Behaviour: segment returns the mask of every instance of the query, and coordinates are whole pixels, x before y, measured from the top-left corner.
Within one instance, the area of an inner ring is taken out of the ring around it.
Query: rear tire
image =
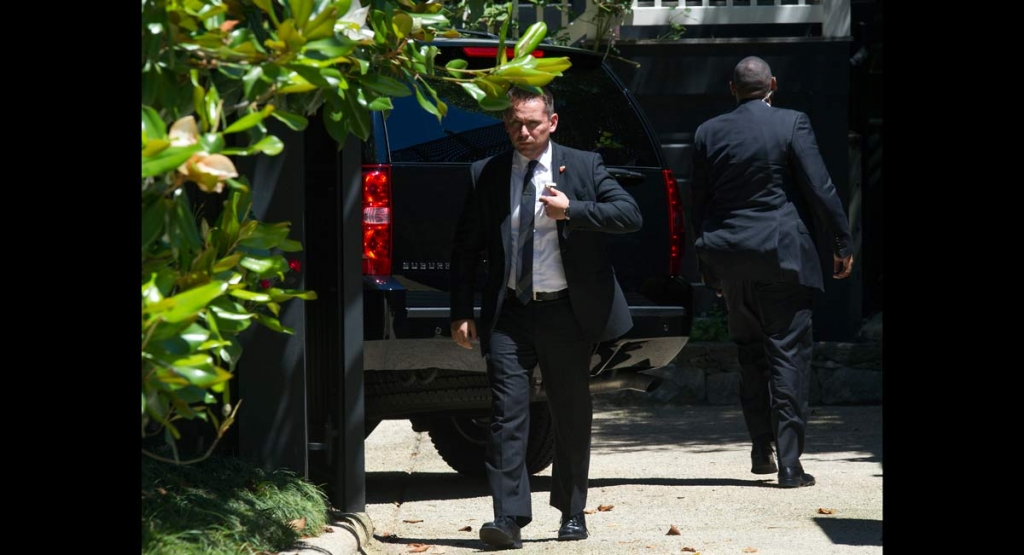
[[[432,420],[428,434],[435,448],[444,461],[458,473],[475,478],[483,478],[485,474],[485,453],[489,422],[489,417],[478,418],[464,417],[447,417]],[[551,416],[546,402],[538,402],[530,404],[530,424],[526,460],[527,472],[532,475],[540,472],[552,464],[554,445],[554,432]]]

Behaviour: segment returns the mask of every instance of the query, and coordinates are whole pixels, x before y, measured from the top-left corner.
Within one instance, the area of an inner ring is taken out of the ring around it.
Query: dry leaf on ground
[[[746,547],[741,551],[744,553],[756,553],[758,550],[756,548],[750,547]]]
[[[421,553],[427,551],[431,546],[427,544],[413,543],[408,546],[410,549],[409,553]]]
[[[406,519],[402,521],[405,523],[420,523],[424,521],[421,519]]]
[[[594,514],[598,511],[595,509],[585,509],[584,512],[586,514]]]
[[[819,508],[817,512],[819,513],[817,514],[834,514],[836,510],[832,509],[824,508]]]
[[[696,553],[696,551],[694,548],[690,547],[685,547],[681,548],[682,553],[683,552]]]
[[[306,520],[304,516],[302,518],[290,521],[288,524],[290,527],[296,531],[300,531],[304,529],[306,525]]]
[[[472,531],[472,527],[468,525],[458,529],[460,530],[458,531],[470,532]]]
[[[603,511],[601,512],[613,510],[614,506],[615,505],[601,505],[598,507],[598,511]]]
[[[156,491],[162,495],[167,495],[168,491],[161,487],[157,487]]]
[[[325,526],[324,531],[324,533],[332,533],[334,532],[333,528],[329,526]]]
[[[670,529],[668,531],[666,535],[681,535],[681,533],[677,527],[673,525],[670,525]]]

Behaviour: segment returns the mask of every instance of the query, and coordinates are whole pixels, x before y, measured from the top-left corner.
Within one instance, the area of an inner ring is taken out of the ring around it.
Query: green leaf
[[[216,262],[213,268],[214,273],[230,271],[236,267],[242,256],[242,253],[233,253],[222,258]]]
[[[150,140],[155,139],[163,139],[167,137],[167,130],[165,122],[161,119],[157,111],[148,106],[142,106],[142,142],[145,143]]]
[[[296,73],[308,82],[319,88],[330,89],[334,88],[324,77],[321,73],[320,68],[301,64],[290,64],[285,66]]]
[[[143,158],[142,163],[142,177],[150,177],[166,173],[175,169],[188,160],[194,153],[199,152],[203,147],[198,144],[180,147],[170,147],[163,150],[153,157]]]
[[[147,205],[143,205],[141,226],[142,230],[142,248],[144,252],[147,246],[164,232],[165,223],[167,212],[167,207],[162,197],[157,197]]]
[[[486,97],[478,102],[481,108],[487,111],[503,111],[511,105],[507,97]]]
[[[199,110],[204,121],[216,122],[220,115],[220,109],[219,105],[221,100],[219,93],[215,85],[211,84],[210,88],[206,95],[206,110]]]
[[[420,51],[425,61],[427,73],[432,75],[434,72],[434,61],[438,50],[436,46],[430,45],[425,45],[420,48]]]
[[[200,248],[202,241],[197,228],[196,220],[192,213],[187,195],[178,193],[176,197],[172,217],[169,223],[167,233],[171,238],[172,246],[178,249],[181,264],[185,264],[184,260],[191,258],[196,251]]]
[[[348,122],[350,131],[360,139],[366,141],[369,137],[372,123],[369,110],[363,97],[361,88],[357,88],[353,87],[344,93],[343,103],[349,108],[345,111],[352,116],[352,120]]]
[[[516,84],[524,84],[539,87],[546,86],[555,76],[545,72],[527,68],[519,67],[506,67],[495,71],[495,75],[499,75],[502,78]]]
[[[289,233],[289,227],[287,223],[283,225],[279,224],[268,224],[264,222],[260,222],[257,227],[251,234],[244,238],[240,238],[240,245],[252,249],[259,249],[264,250],[274,248],[281,242],[286,239]]]
[[[422,108],[428,112],[436,116],[440,123],[442,116],[438,108],[428,101],[422,94],[419,86],[414,87],[417,100]]]
[[[340,107],[341,103],[336,96],[329,96],[327,100],[328,107],[322,110],[323,116],[323,123],[330,136],[339,144],[344,144],[349,133],[348,120],[343,116],[343,112]]]
[[[244,89],[245,98],[251,100],[254,86],[259,82],[263,75],[263,70],[261,66],[253,66],[242,78]]]
[[[200,368],[191,367],[175,368],[176,373],[187,379],[193,385],[203,388],[208,388],[216,384],[230,380],[234,376],[222,369],[211,366],[208,368],[204,367]]]
[[[480,102],[487,97],[487,94],[477,85],[473,83],[459,83],[460,86],[473,98],[479,103]]]
[[[371,10],[369,19],[371,27],[374,31],[374,41],[378,44],[383,45],[392,34],[388,30],[386,21],[387,16],[383,11],[377,10]]]
[[[226,283],[212,282],[207,284],[194,288],[165,299],[152,307],[159,317],[166,322],[180,322],[193,317],[206,307],[208,303],[224,293],[228,287]],[[156,310],[165,306],[166,310]]]
[[[271,301],[271,297],[269,294],[256,292],[243,289],[233,289],[229,291],[230,295],[246,301],[263,302]]]
[[[271,330],[283,333],[292,334],[294,331],[283,326],[278,319],[262,314],[258,314],[256,318],[257,321]]]
[[[382,111],[393,110],[393,105],[390,97],[386,96],[383,96],[376,98],[368,104],[368,109],[375,111]]]
[[[553,58],[541,58],[537,59],[534,69],[540,70],[557,75],[562,75],[560,74],[572,65],[568,57],[555,57]]]
[[[242,321],[252,319],[256,316],[254,313],[244,312],[236,312],[228,310],[218,306],[211,306],[210,309],[216,315],[218,319],[237,321]]]
[[[458,71],[468,67],[468,60],[457,58],[449,61],[445,66],[448,73],[454,77],[459,78],[463,77],[465,73]]]
[[[296,114],[278,109],[270,113],[272,116],[285,124],[289,128],[296,131],[303,131],[308,125],[308,119],[302,115]]]
[[[313,0],[289,0],[289,4],[293,18],[296,22],[299,29],[304,29],[306,24],[308,21],[313,9]]]
[[[197,350],[201,349],[201,345],[208,340],[211,332],[198,324],[193,323],[180,333],[179,337],[188,343],[191,350]]]
[[[225,140],[223,135],[219,133],[209,133],[201,135],[199,143],[207,153],[214,154],[219,153],[225,148]]]
[[[268,135],[252,146],[253,150],[263,152],[272,156],[279,154],[284,149],[284,143],[277,137],[273,135]]]
[[[304,300],[317,300],[316,292],[310,291],[284,290],[272,288],[269,291],[273,301],[278,302],[282,302],[296,298]]]
[[[412,32],[413,24],[412,17],[403,12],[397,12],[392,19],[392,28],[394,29],[394,33],[399,40],[403,39]]]
[[[239,132],[254,127],[262,122],[266,114],[267,110],[265,109],[261,111],[248,114],[240,118],[223,130],[223,134],[229,134]],[[267,106],[273,110],[272,106]]]
[[[175,392],[175,396],[184,403],[191,404],[197,404],[206,401],[208,394],[203,388],[191,385],[179,389]]]
[[[275,266],[272,260],[262,258],[248,257],[243,257],[240,261],[240,265],[260,275],[264,275],[273,271]]]
[[[286,252],[298,252],[303,250],[302,244],[297,241],[291,240],[284,240],[276,247],[280,250]],[[390,102],[390,99],[384,99],[387,100]]]
[[[346,56],[350,54],[355,48],[357,43],[346,38],[346,37],[340,38],[328,38],[311,41],[307,43],[305,47],[307,51],[314,51],[319,52],[328,57],[335,58]]]
[[[402,82],[387,76],[375,74],[370,74],[359,78],[359,82],[375,92],[391,97],[403,97],[408,96],[413,93],[409,90],[409,86]]]
[[[547,33],[547,27],[545,21],[538,21],[530,26],[517,42],[514,49],[514,56],[517,60],[533,52]]]

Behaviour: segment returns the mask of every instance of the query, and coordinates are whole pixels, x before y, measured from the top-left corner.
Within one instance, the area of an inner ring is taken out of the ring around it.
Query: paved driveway
[[[803,465],[817,479],[817,486],[797,489],[776,488],[775,475],[761,476],[750,474],[749,447],[739,407],[658,405],[636,398],[622,399],[597,396],[596,400],[588,511],[589,540],[578,542],[556,542],[559,513],[547,504],[550,482],[550,467],[532,479],[534,522],[523,529],[524,548],[514,553],[577,554],[676,554],[693,552],[708,555],[756,553],[763,555],[874,555],[882,553],[882,406],[813,406]],[[367,512],[374,525],[374,538],[366,547],[369,554],[386,555],[416,553],[458,555],[488,551],[478,538],[479,527],[492,518],[487,485],[455,474],[437,455],[427,435],[413,432],[408,421],[385,421],[366,441]]]

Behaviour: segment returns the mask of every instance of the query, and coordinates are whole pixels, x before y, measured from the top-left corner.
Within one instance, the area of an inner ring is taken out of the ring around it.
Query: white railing
[[[850,37],[850,0],[634,0],[632,12],[626,16],[621,25],[653,26],[676,24],[686,26],[717,24],[758,24],[821,23],[823,37]],[[569,25],[571,43],[594,33],[595,27],[592,22],[597,13],[596,7],[591,1],[584,14]]]

